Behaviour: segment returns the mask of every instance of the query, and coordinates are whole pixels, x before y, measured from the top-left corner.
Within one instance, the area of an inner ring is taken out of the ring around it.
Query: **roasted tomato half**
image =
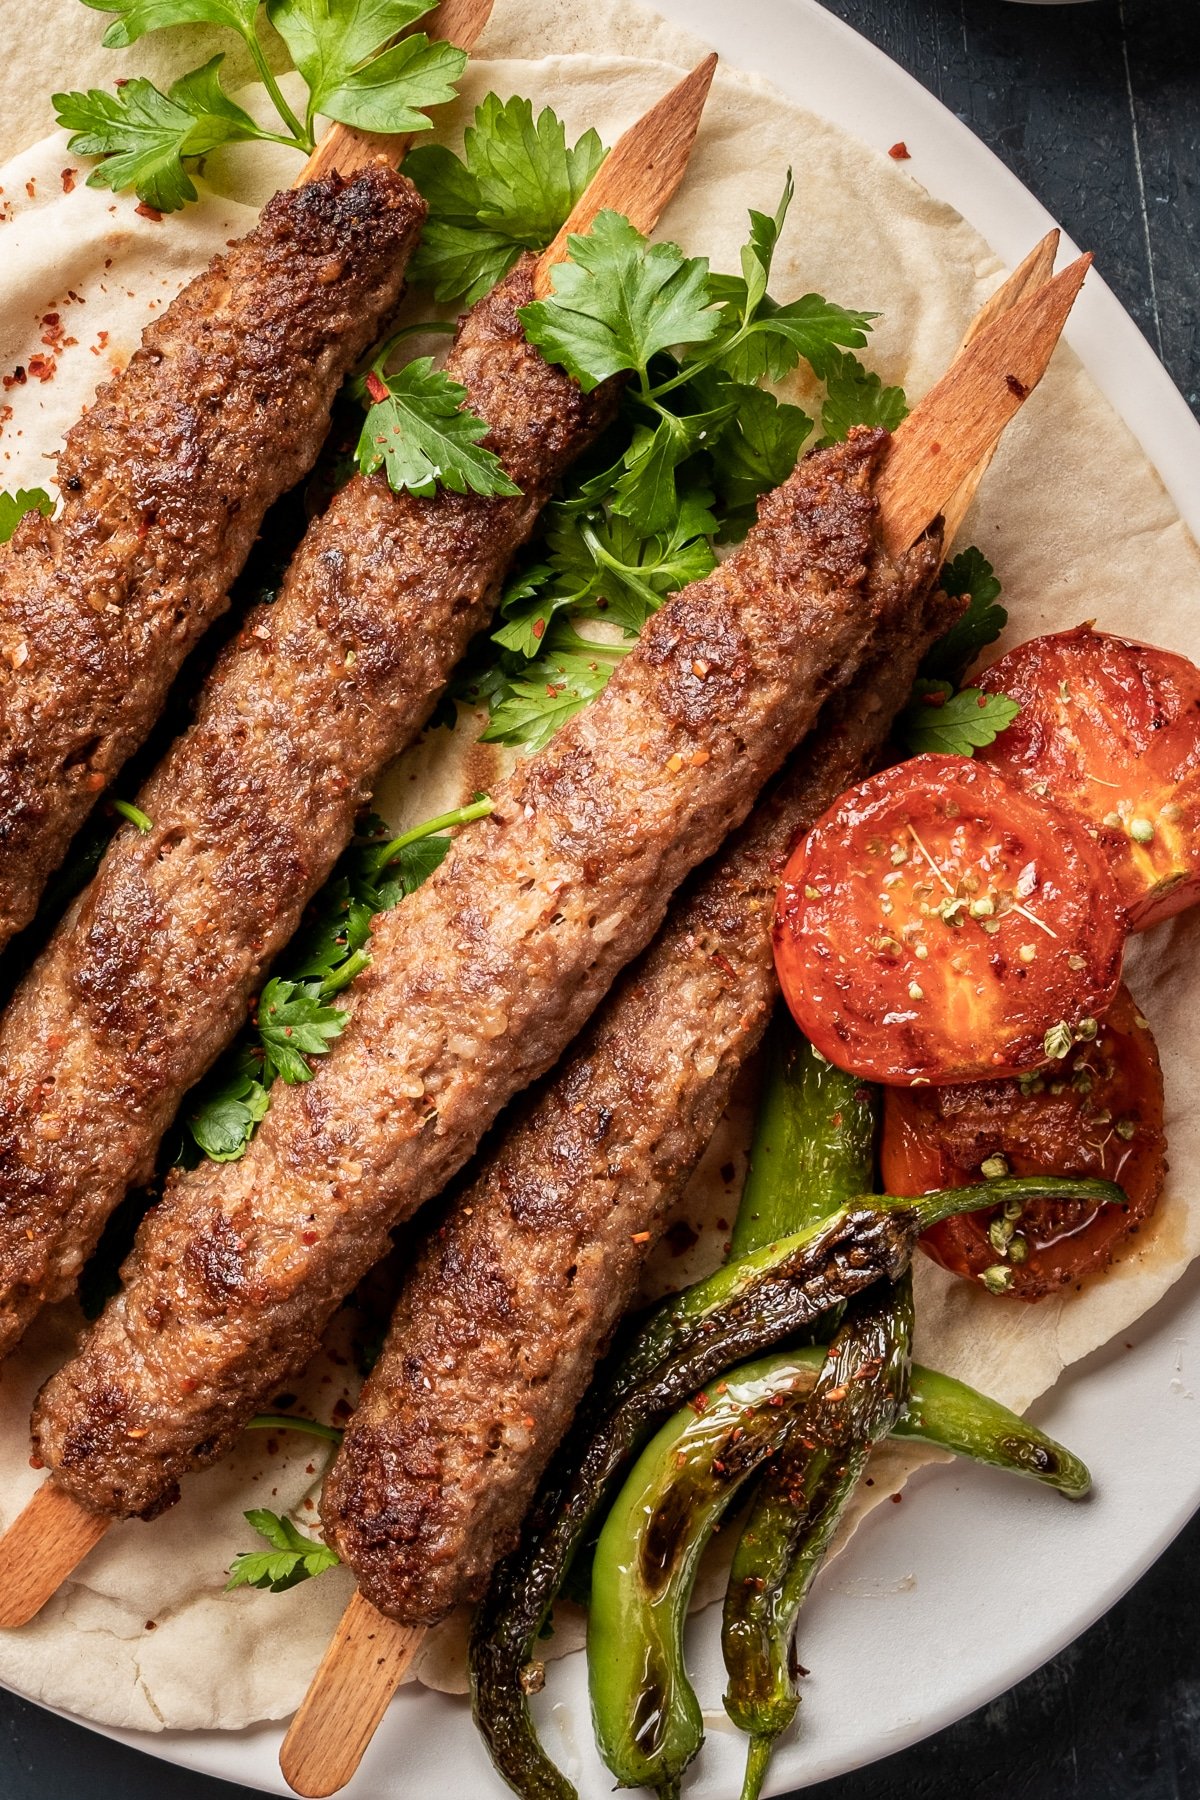
[[[1002,691],[1021,703],[1021,715],[981,755],[988,765],[1034,794],[1070,811],[1092,828],[1108,856],[1133,928],[1139,930],[1200,901],[1200,669],[1179,655],[1083,627],[1031,640],[1000,659],[978,681],[983,690]]]
[[[1106,1266],[1116,1249],[1152,1211],[1161,1193],[1166,1169],[1162,1077],[1153,1035],[1124,987],[1093,1037],[1076,1045],[1056,1067],[1023,1078],[886,1094],[882,1154],[884,1188],[893,1193],[918,1193],[1012,1173],[1103,1177],[1120,1183],[1128,1197],[1128,1209],[1045,1201],[956,1217],[928,1231],[921,1242],[932,1258],[957,1275],[981,1281],[991,1291],[1033,1301]]]
[[[969,758],[928,754],[889,769],[853,788],[814,826],[789,862],[775,908],[775,958],[783,992],[801,1029],[828,1060],[864,1078],[887,1084],[942,1083],[1034,1070],[1060,1055],[1109,1008],[1118,986],[1126,928],[1105,858],[1085,828]]]

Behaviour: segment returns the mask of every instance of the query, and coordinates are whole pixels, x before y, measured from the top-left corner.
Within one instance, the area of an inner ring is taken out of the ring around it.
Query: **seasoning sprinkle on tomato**
[[[1033,639],[1008,653],[979,678],[984,692],[1002,692],[1019,701],[1022,709],[1014,723],[980,754],[989,766],[1034,795],[1064,809],[1090,828],[1110,861],[1120,896],[1137,931],[1200,901],[1200,669],[1180,655],[1096,631],[1087,623],[1074,630]]]
[[[1124,938],[1123,916],[1104,856],[1086,830],[975,762],[960,756],[927,754],[888,770],[851,789],[814,827],[790,860],[775,911],[775,955],[783,992],[801,1029],[827,1059],[863,1078],[898,1085],[952,1082],[1032,1071],[1056,1059],[1094,1028],[1118,989]]]
[[[982,1283],[991,1292],[1035,1301],[1102,1268],[1151,1213],[1162,1191],[1166,1171],[1162,1076],[1153,1035],[1126,988],[1121,988],[1113,1006],[1092,1037],[1075,1045],[1062,1063],[1025,1077],[906,1092],[890,1090],[886,1096],[881,1154],[883,1182],[888,1191],[914,1194],[1001,1177],[1056,1173],[1113,1180],[1125,1190],[1129,1206],[1096,1208],[1055,1201],[1017,1204],[957,1217],[932,1228],[920,1241],[930,1256],[953,1273]]]

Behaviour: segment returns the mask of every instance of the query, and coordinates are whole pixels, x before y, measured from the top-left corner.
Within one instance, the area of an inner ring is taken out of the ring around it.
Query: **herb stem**
[[[344,1434],[339,1428],[306,1418],[280,1414],[260,1414],[252,1418],[246,1426],[246,1430],[285,1430],[294,1431],[321,1438],[340,1445]]]
[[[307,131],[288,103],[267,61],[252,24],[242,34],[257,71],[278,113],[290,130],[292,137],[287,139],[274,134],[262,134],[269,141],[285,143],[309,155],[316,147],[310,116]]]
[[[480,796],[470,804],[425,821],[380,847],[372,856],[372,869],[375,874],[381,873],[408,846],[425,838],[489,815],[494,809],[494,803],[489,796]]]

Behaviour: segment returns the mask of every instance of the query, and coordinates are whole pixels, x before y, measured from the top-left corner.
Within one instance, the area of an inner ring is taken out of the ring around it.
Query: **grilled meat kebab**
[[[876,627],[881,597],[868,578],[878,523],[872,485],[888,434],[860,429],[845,443],[815,453],[760,504],[758,525],[715,572],[666,601],[599,696],[496,790],[494,813],[460,833],[447,859],[416,893],[376,924],[372,965],[348,990],[348,1025],[309,1083],[274,1091],[272,1107],[241,1161],[174,1174],[124,1266],[125,1286],[85,1338],[79,1354],[43,1388],[34,1411],[34,1450],[69,1496],[100,1513],[141,1514],[171,1503],[180,1476],[221,1456],[265,1398],[310,1357],[335,1306],[387,1249],[389,1232],[461,1168],[506,1100],[553,1065],[623,966],[655,935],[676,885],[747,815],[757,791],[813,723],[826,696],[853,674]]]
[[[196,719],[137,798],[152,828],[125,827],[0,1022],[0,1355],[10,1349],[41,1304],[69,1292],[126,1188],[149,1178],[159,1143],[185,1093],[236,1033],[268,967],[352,835],[354,817],[383,767],[416,736],[471,636],[487,621],[510,560],[564,469],[611,417],[618,389],[611,381],[589,396],[526,341],[516,310],[532,298],[534,259],[527,256],[462,322],[446,366],[490,428],[487,441],[522,491],[515,499],[440,491],[428,499],[393,492],[382,474],[352,479],[307,533],[274,603],[254,610],[203,690]]]
[[[658,939],[620,981],[567,1060],[532,1098],[474,1179],[433,1227],[401,1292],[385,1346],[363,1390],[324,1490],[322,1516],[327,1539],[354,1570],[361,1591],[378,1609],[407,1624],[435,1624],[458,1603],[481,1598],[496,1560],[514,1548],[536,1484],[578,1406],[612,1330],[635,1297],[642,1266],[716,1126],[736,1078],[760,1040],[777,997],[770,934],[775,890],[794,841],[872,764],[930,642],[961,609],[929,589],[937,566],[936,542],[925,540],[898,571],[880,570],[887,619],[862,680],[829,701],[812,735],[734,841],[677,896]]]
[[[346,374],[377,336],[401,296],[405,266],[427,209],[409,180],[380,162],[347,181],[335,173],[272,198],[254,229],[192,281],[148,329],[127,368],[104,385],[65,441],[56,469],[63,502],[55,519],[29,514],[0,555],[0,946],[32,917],[42,888],[89,809],[152,726],[186,653],[223,609],[269,505],[308,472],[328,428],[331,405]]]

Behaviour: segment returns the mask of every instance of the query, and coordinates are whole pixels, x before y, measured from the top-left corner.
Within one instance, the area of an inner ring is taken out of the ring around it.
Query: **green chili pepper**
[[[841,1208],[830,1219],[723,1267],[655,1312],[611,1370],[594,1384],[591,1399],[548,1468],[517,1550],[498,1565],[475,1623],[470,1653],[475,1719],[500,1774],[527,1800],[569,1800],[575,1791],[544,1754],[529,1717],[524,1672],[535,1659],[535,1644],[575,1551],[611,1492],[615,1479],[661,1420],[730,1366],[769,1348],[883,1276],[902,1274],[918,1234],[943,1218],[1013,1199],[1054,1198],[1123,1204],[1121,1190],[1104,1181],[1056,1181],[1030,1176],[909,1199],[871,1198]]]
[[[891,1431],[905,1406],[913,1320],[911,1281],[906,1273],[884,1303],[852,1310],[829,1347],[813,1396],[781,1452],[766,1471],[735,1549],[723,1613],[722,1648],[730,1680],[724,1704],[732,1720],[751,1736],[742,1800],[756,1800],[776,1737],[790,1724],[799,1702],[792,1646],[797,1615],[866,1465],[873,1445]]]
[[[750,1163],[731,1239],[731,1256],[738,1257],[822,1220],[842,1204],[867,1191],[872,1184],[876,1117],[874,1089],[825,1060],[798,1032],[788,1016],[776,1016],[769,1040],[767,1071],[750,1153]]]
[[[668,1422],[643,1452],[608,1516],[597,1546],[588,1634],[588,1654],[593,1720],[602,1757],[622,1786],[648,1785],[667,1798],[678,1794],[681,1775],[704,1741],[701,1709],[684,1669],[682,1635],[700,1554],[744,1482],[797,1431],[807,1442],[831,1442],[830,1457],[837,1458],[848,1436],[884,1434],[902,1402],[911,1332],[911,1302],[900,1287],[880,1303],[873,1289],[836,1335],[809,1400],[812,1371],[788,1352],[748,1365],[725,1378]],[[785,1502],[795,1516],[790,1483]],[[774,1463],[763,1480],[770,1488]]]
[[[682,1634],[699,1559],[714,1529],[744,1483],[782,1443],[813,1387],[813,1372],[786,1352],[748,1363],[699,1393],[664,1425],[643,1451],[609,1513],[596,1548],[588,1626],[588,1664],[594,1728],[601,1755],[621,1786],[648,1786],[663,1796],[678,1795],[680,1776],[704,1740],[701,1710],[683,1667]]]
[[[1088,1468],[1072,1452],[997,1401],[947,1375],[913,1365],[906,1411],[893,1429],[896,1436],[930,1443],[975,1461],[1039,1480],[1073,1499],[1083,1498],[1092,1483]]]

